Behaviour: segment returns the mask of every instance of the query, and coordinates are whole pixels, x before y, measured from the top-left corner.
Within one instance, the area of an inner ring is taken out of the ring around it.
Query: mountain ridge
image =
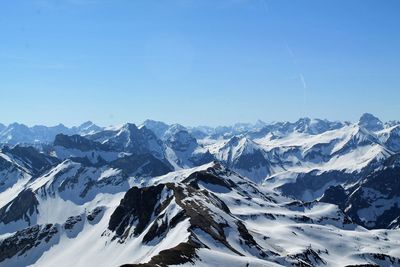
[[[7,267],[26,266],[154,266],[217,266],[400,266],[400,226],[398,189],[400,188],[399,124],[382,122],[372,115],[368,114],[353,123],[302,118],[292,123],[286,122],[246,124],[241,123],[228,127],[207,128],[203,127],[192,128],[149,120],[140,125],[129,123],[109,128],[96,128],[92,122],[84,123],[78,132],[65,133],[45,132],[42,127],[34,128],[46,141],[54,134],[54,139],[45,143],[36,142],[30,128],[13,124],[13,135],[18,128],[22,131],[20,137],[0,140],[34,140],[30,142],[3,143],[0,147],[0,264]]]

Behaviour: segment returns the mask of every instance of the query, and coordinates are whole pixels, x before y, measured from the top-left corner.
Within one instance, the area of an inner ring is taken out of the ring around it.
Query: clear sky
[[[400,119],[400,0],[390,0],[167,0],[13,0],[0,3],[0,122],[7,123],[16,121],[28,124],[58,124],[75,125],[90,119],[102,126],[130,121],[138,123],[147,118],[191,125],[205,124],[212,125],[256,121],[294,120],[304,116],[343,120],[355,120],[364,112],[371,112],[385,120]]]

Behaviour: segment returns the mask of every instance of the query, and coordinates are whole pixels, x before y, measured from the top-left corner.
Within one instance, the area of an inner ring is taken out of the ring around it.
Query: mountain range
[[[30,127],[16,123],[0,126],[0,266],[7,266],[218,266],[400,266],[400,121],[383,122],[371,114],[366,113],[356,122],[344,122],[305,118],[292,122],[268,122],[258,121],[254,124],[239,123],[232,126],[216,127],[191,127],[148,120],[139,125],[128,123],[119,126],[101,127],[89,122],[70,128],[61,124],[53,127],[39,126]]]

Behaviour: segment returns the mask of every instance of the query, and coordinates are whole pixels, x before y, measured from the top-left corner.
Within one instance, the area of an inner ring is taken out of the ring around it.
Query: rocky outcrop
[[[0,210],[0,222],[6,224],[20,220],[26,221],[30,225],[35,222],[31,222],[31,216],[35,213],[37,213],[38,200],[37,200],[35,195],[32,191],[28,189],[29,190],[25,190],[18,194],[18,196],[2,208]]]
[[[326,190],[320,201],[338,205],[353,221],[367,228],[399,228],[398,219],[400,212],[400,168],[399,161],[400,155],[396,154],[386,160],[383,164],[384,167],[379,168],[367,175],[354,185],[346,189],[340,186],[331,187]]]
[[[45,225],[36,225],[17,232],[11,236],[4,239],[0,241],[0,262],[15,256],[22,256],[30,250],[44,243],[49,243],[59,231],[58,226],[51,224],[47,224]]]

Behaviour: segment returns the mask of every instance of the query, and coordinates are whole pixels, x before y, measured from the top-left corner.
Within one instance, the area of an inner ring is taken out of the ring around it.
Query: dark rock
[[[37,246],[43,242],[48,243],[58,231],[57,226],[50,224],[44,225],[36,225],[17,232],[1,241],[0,242],[0,262],[1,262],[8,258],[11,258],[16,255],[21,256],[29,250]]]
[[[2,152],[9,155],[13,158],[18,159],[22,165],[30,171],[32,175],[38,175],[49,169],[60,162],[60,160],[54,157],[52,157],[40,152],[33,147],[29,146],[23,146],[17,145],[16,147],[10,148],[6,146],[2,150]]]
[[[345,189],[340,185],[336,185],[338,186],[332,186],[327,189],[324,194],[320,200],[320,202],[324,202],[338,205],[342,210],[345,208],[346,198],[347,200],[347,195]]]
[[[99,221],[99,217],[104,213],[105,209],[104,207],[96,207],[95,209],[88,213],[90,214],[87,215],[87,219],[90,223],[91,222]]]
[[[54,146],[61,146],[68,149],[77,149],[83,151],[99,150],[108,151],[109,149],[107,146],[97,142],[88,139],[79,135],[74,135],[70,136],[62,134],[58,134],[55,138],[54,142]]]
[[[78,215],[79,216],[72,216],[68,218],[64,224],[64,229],[68,230],[72,230],[76,224],[82,221],[82,216]]]
[[[122,236],[125,231],[132,226],[132,223],[137,221],[134,231],[135,236],[141,234],[150,221],[153,214],[162,191],[164,189],[164,185],[155,186],[144,188],[132,187],[125,195],[120,204],[113,213],[110,218],[108,229],[115,231],[118,236]]]
[[[21,220],[25,220],[29,226],[32,222],[30,220],[30,216],[38,212],[37,210],[38,202],[34,193],[30,190],[25,190],[19,193],[17,197],[2,208],[0,210],[0,222],[7,224],[11,222]]]
[[[152,177],[163,175],[173,170],[171,166],[163,161],[160,160],[151,154],[147,153],[145,154],[135,154],[130,156],[126,156],[118,159],[110,163],[110,166],[119,169],[123,170],[126,174],[130,175],[134,175],[143,177],[147,176]]]

